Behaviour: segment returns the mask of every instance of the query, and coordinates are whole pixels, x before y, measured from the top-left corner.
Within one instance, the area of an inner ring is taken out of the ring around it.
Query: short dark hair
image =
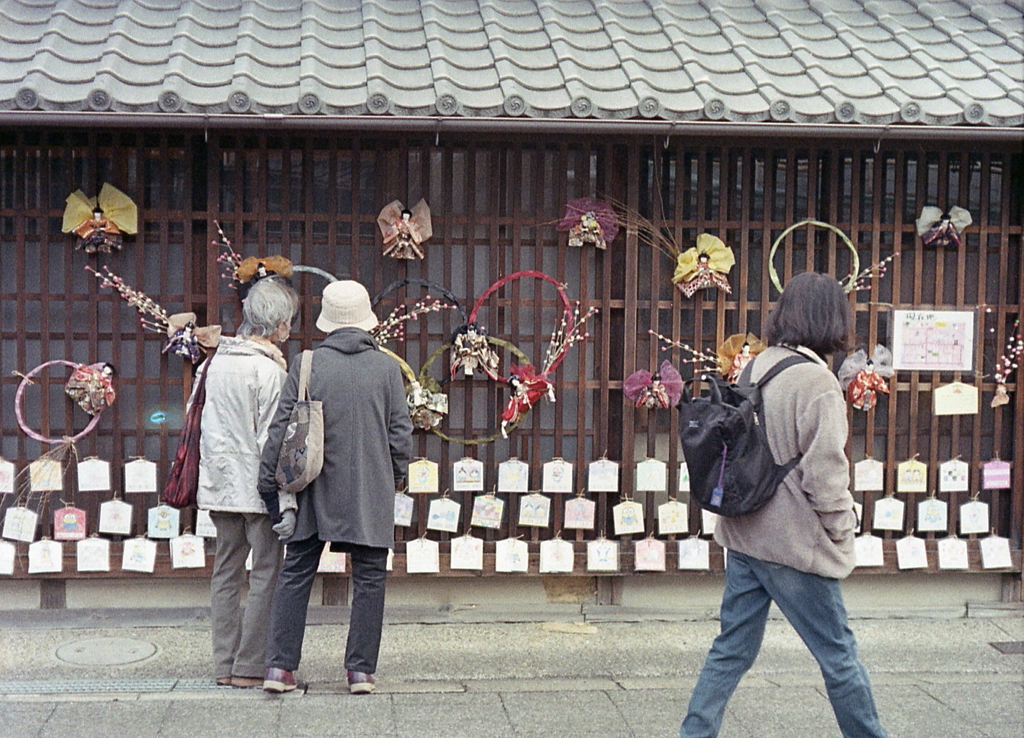
[[[822,356],[848,350],[848,339],[853,323],[853,318],[847,296],[841,284],[833,276],[809,272],[795,275],[786,286],[775,307],[770,314],[765,325],[765,339],[769,345],[782,344],[807,347]]]

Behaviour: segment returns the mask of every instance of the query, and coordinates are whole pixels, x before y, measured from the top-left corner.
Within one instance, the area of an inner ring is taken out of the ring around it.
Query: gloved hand
[[[280,540],[285,540],[291,537],[294,533],[296,525],[296,515],[295,511],[291,509],[287,509],[282,512],[281,517],[281,521],[272,527],[272,530],[278,534]]]

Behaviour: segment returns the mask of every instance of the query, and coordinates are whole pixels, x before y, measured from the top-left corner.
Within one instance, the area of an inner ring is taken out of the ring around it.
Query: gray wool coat
[[[313,354],[309,392],[312,399],[322,401],[324,424],[324,464],[320,475],[297,496],[298,507],[296,528],[291,540],[304,540],[316,535],[323,541],[392,548],[394,544],[394,491],[404,486],[412,451],[412,427],[399,365],[380,350],[368,332],[350,326],[330,333]],[[300,360],[294,358],[261,456],[258,490],[275,522],[280,519],[275,474],[283,438],[298,392]]]

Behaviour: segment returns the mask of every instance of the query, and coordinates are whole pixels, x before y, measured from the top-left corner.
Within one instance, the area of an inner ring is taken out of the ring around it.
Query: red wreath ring
[[[94,415],[89,423],[81,432],[74,436],[55,439],[46,437],[30,429],[24,419],[22,408],[24,393],[32,377],[36,375],[49,366],[60,365],[76,368],[81,364],[65,360],[52,360],[38,366],[28,373],[22,376],[22,380],[17,389],[15,399],[15,415],[19,426],[26,435],[40,442],[53,445],[69,441],[73,442],[79,440],[95,429],[102,414],[102,410]]]

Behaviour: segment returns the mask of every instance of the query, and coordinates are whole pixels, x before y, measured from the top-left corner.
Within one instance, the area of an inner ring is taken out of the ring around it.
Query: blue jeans
[[[885,738],[886,734],[879,721],[866,669],[857,657],[855,638],[848,625],[838,580],[799,571],[787,566],[767,562],[729,550],[726,571],[726,586],[721,607],[721,631],[713,643],[691,697],[687,714],[680,728],[680,738],[714,738],[719,732],[727,702],[744,674],[756,660],[762,641],[770,605],[773,600],[798,633],[820,665],[829,698],[844,738]]]

